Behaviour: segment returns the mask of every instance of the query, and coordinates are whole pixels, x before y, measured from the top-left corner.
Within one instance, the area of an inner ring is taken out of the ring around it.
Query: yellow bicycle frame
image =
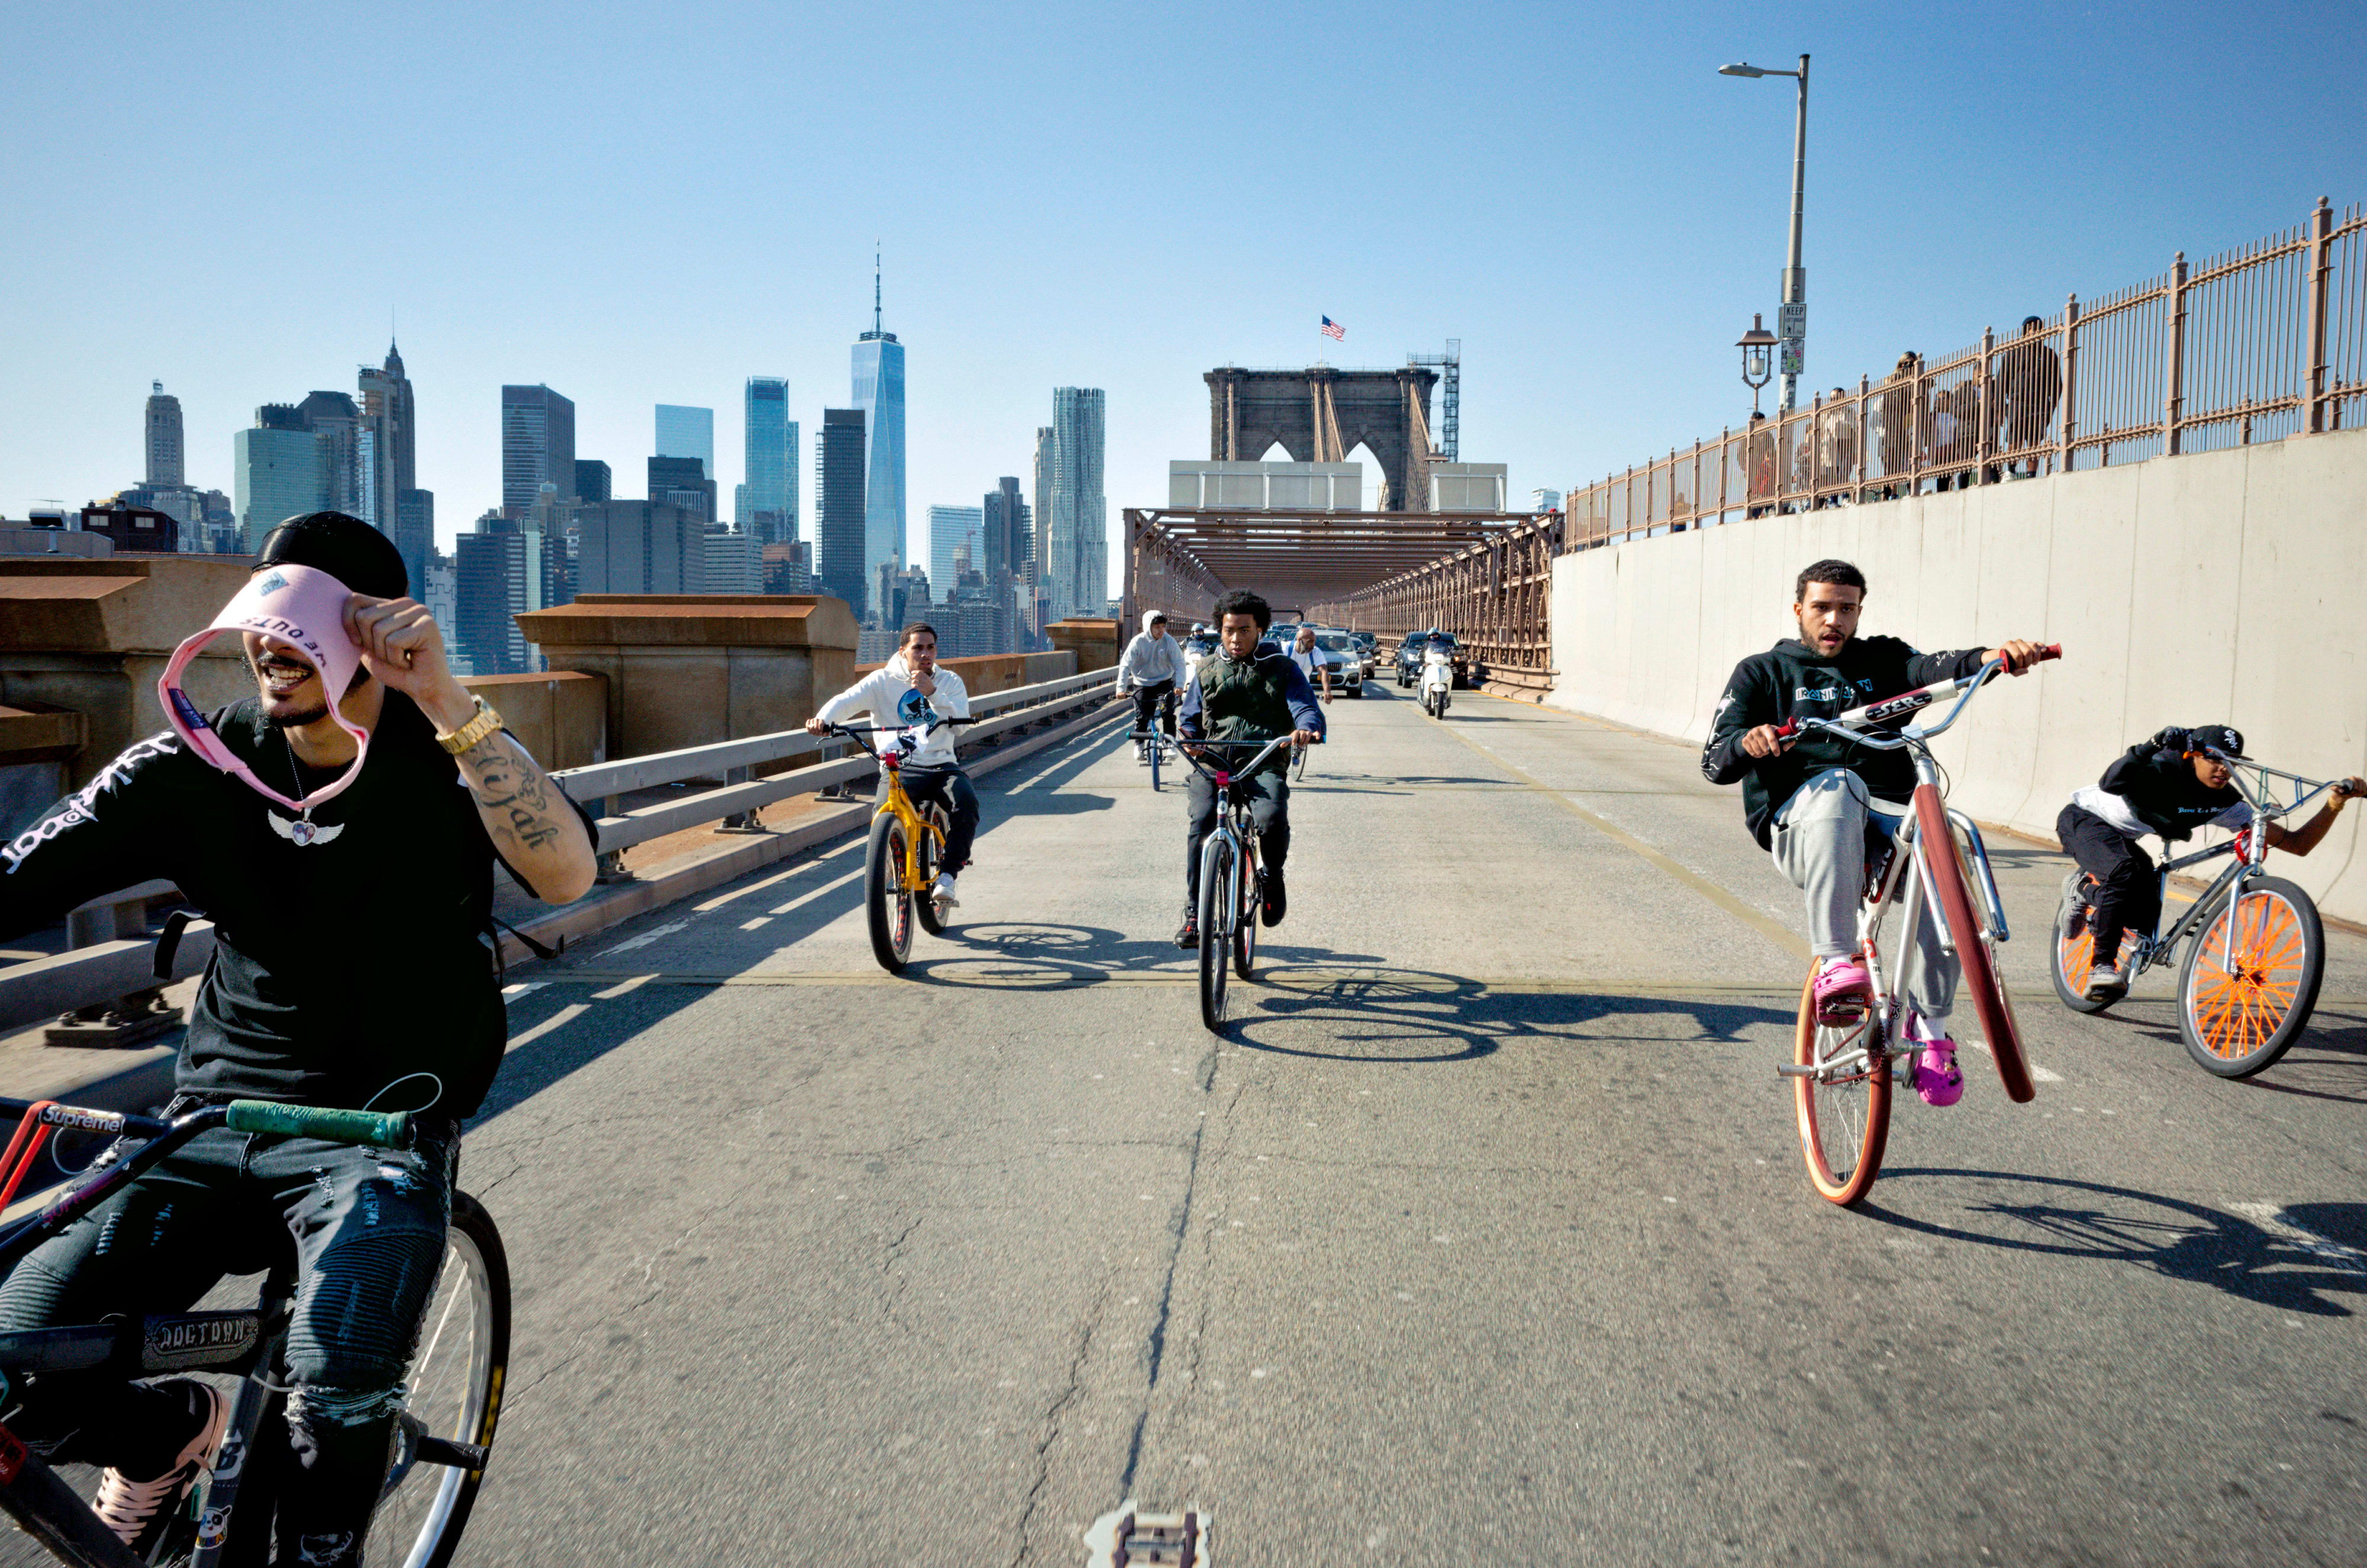
[[[887,767],[889,784],[888,792],[874,815],[893,815],[904,826],[906,854],[900,890],[909,893],[927,892],[931,885],[923,874],[920,852],[923,832],[934,839],[940,857],[944,848],[944,832],[919,814],[902,785],[900,768]]]

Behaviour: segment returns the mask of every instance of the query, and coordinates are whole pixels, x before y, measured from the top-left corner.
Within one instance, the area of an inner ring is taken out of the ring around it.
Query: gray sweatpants
[[[1772,855],[1789,881],[1805,892],[1811,945],[1818,958],[1856,953],[1869,824],[1888,834],[1896,831],[1901,818],[1890,811],[1874,809],[1863,779],[1850,770],[1833,767],[1808,779],[1774,816],[1772,832]],[[1940,947],[1937,912],[1927,910],[1918,925],[1916,959],[1908,966],[1908,1000],[1916,1011],[1937,1025],[1951,1010],[1958,973],[1956,961]],[[1902,895],[1908,882],[1902,877],[1897,887]]]

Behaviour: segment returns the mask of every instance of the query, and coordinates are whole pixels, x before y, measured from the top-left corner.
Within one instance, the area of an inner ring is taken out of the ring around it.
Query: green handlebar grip
[[[242,1099],[227,1106],[227,1126],[236,1132],[310,1138],[367,1146],[399,1147],[408,1142],[409,1112],[380,1113],[352,1110],[319,1108]]]

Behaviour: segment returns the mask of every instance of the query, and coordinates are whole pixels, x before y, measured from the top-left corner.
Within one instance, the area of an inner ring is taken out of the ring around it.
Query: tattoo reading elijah
[[[506,820],[495,822],[497,832],[527,851],[539,851],[557,840],[563,828],[552,813],[549,781],[504,733],[497,731],[460,756],[473,798],[481,809]]]

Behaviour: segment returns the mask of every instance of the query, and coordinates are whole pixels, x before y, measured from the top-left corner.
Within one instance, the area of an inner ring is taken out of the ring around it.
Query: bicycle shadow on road
[[[1163,937],[1136,937],[1110,929],[1070,923],[999,921],[951,928],[943,940],[969,950],[953,957],[915,959],[906,976],[938,985],[1040,985],[1048,988],[1074,988],[1150,975],[1165,968],[1164,977],[1188,984],[1196,975],[1195,956]],[[1009,965],[1003,970],[980,970],[980,964]]]
[[[2019,1173],[1926,1168],[1886,1170],[1876,1192],[1895,1191],[1900,1182],[1926,1177],[1997,1188],[1994,1201],[1966,1200],[1965,1212],[1993,1220],[2002,1228],[1984,1231],[1912,1216],[1868,1198],[1857,1212],[1893,1227],[1951,1240],[2009,1250],[2131,1265],[2172,1280],[2204,1284],[2259,1304],[2304,1315],[2356,1316],[2355,1309],[2331,1298],[2337,1294],[2367,1295],[2367,1203],[2318,1203],[2282,1209],[2264,1204],[2262,1224],[2193,1202],[2123,1187]]]
[[[1614,993],[1498,991],[1475,979],[1437,972],[1356,964],[1353,955],[1274,947],[1267,953],[1281,963],[1260,973],[1256,986],[1240,990],[1258,1009],[1237,1019],[1229,1032],[1237,1043],[1261,1052],[1320,1060],[1404,1064],[1470,1061],[1491,1055],[1510,1042],[1695,1043],[1740,1042],[1749,1027],[1791,1024],[1793,1010],[1708,997],[1629,995]],[[1663,1028],[1615,1032],[1591,1028],[1605,1019],[1640,1017],[1683,1019],[1691,1032],[1671,1033]],[[1283,1040],[1311,1024],[1329,1025],[1341,1048],[1316,1049]]]
[[[2231,1087],[2353,1104],[2367,1104],[2367,1092],[2339,1092],[2337,1088],[2307,1087],[2313,1082],[2367,1091],[2367,1021],[2339,1017],[2329,1025],[2326,1012],[2312,1019],[2311,1025],[2278,1062],[2253,1077],[2230,1081]],[[2183,1039],[2178,1028],[2137,1022],[2133,1032],[2183,1050]]]

